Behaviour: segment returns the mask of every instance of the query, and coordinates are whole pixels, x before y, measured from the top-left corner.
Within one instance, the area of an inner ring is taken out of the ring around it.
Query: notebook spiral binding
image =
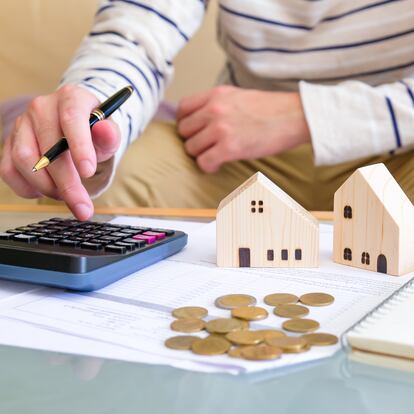
[[[374,321],[379,320],[389,312],[397,304],[402,302],[413,294],[414,294],[414,278],[412,278],[389,297],[383,301],[371,311],[345,331],[341,338],[341,343],[343,347],[350,351],[350,346],[347,341],[346,337],[348,333],[352,331],[356,333],[362,332],[367,326],[371,325]]]

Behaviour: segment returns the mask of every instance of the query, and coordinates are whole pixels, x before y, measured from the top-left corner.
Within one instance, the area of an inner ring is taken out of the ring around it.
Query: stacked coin
[[[273,313],[277,316],[289,319],[282,323],[282,327],[285,331],[304,334],[300,336],[288,336],[285,332],[275,329],[266,329],[254,330],[250,329],[250,322],[260,321],[268,318],[269,314],[265,308],[258,306],[256,298],[250,295],[242,294],[232,294],[219,297],[214,302],[218,308],[230,311],[229,317],[204,320],[209,314],[206,308],[194,306],[190,306],[174,309],[172,313],[176,320],[171,323],[171,329],[184,334],[205,332],[209,335],[203,338],[190,335],[178,335],[166,340],[165,344],[168,348],[176,350],[189,350],[198,355],[218,355],[227,354],[231,357],[258,361],[277,359],[284,353],[299,353],[308,351],[312,346],[324,346],[337,344],[338,340],[336,336],[325,333],[314,333],[319,327],[318,321],[303,318],[309,314],[309,309],[305,306],[326,306],[333,303],[334,299],[331,295],[318,292],[305,294],[300,297],[289,293],[275,293],[267,295],[264,299],[264,304],[274,307]]]

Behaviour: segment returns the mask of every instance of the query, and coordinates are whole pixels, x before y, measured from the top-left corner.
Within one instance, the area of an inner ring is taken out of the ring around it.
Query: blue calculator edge
[[[148,249],[139,253],[91,271],[84,273],[70,273],[10,265],[0,264],[0,279],[32,283],[62,288],[79,291],[90,291],[100,289],[114,282],[139,270],[177,253],[185,247],[189,236],[181,231],[180,236],[166,243],[161,244],[155,248]]]

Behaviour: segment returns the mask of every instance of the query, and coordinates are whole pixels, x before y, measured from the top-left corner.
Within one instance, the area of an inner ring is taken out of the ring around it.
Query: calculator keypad
[[[125,254],[152,244],[162,241],[166,238],[175,235],[174,230],[154,229],[147,227],[122,225],[116,224],[93,222],[89,221],[83,222],[71,219],[54,218],[46,220],[9,230],[5,232],[0,232],[0,240],[12,240],[29,244],[40,243],[38,244],[61,246],[67,248],[73,248],[77,250],[98,251],[108,252],[110,254]]]

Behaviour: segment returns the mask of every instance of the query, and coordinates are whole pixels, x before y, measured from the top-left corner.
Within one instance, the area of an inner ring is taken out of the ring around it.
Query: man
[[[355,168],[369,162],[385,162],[410,197],[414,200],[414,179],[412,153],[407,151],[414,142],[414,55],[414,0],[353,1],[267,0],[256,2],[241,0],[221,0],[218,24],[220,42],[227,54],[228,64],[220,80],[223,86],[183,99],[177,113],[178,130],[183,140],[174,137],[146,139],[144,133],[136,161],[122,168],[121,180],[128,176],[139,203],[149,205],[213,206],[227,193],[257,170],[263,171],[307,208],[329,208],[334,190]],[[108,187],[122,155],[132,140],[141,134],[157,109],[166,84],[173,75],[172,61],[201,23],[207,3],[200,0],[108,0],[101,3],[92,30],[82,43],[58,90],[50,95],[36,98],[26,113],[18,119],[10,137],[6,140],[0,165],[0,175],[20,196],[34,198],[43,195],[64,200],[78,218],[87,219],[93,214],[93,206],[90,197],[101,193]],[[131,84],[135,90],[132,98],[109,120],[98,123],[91,133],[88,126],[89,113],[98,103],[127,84]],[[45,170],[33,174],[30,169],[40,156],[64,134],[67,138],[71,150]]]

